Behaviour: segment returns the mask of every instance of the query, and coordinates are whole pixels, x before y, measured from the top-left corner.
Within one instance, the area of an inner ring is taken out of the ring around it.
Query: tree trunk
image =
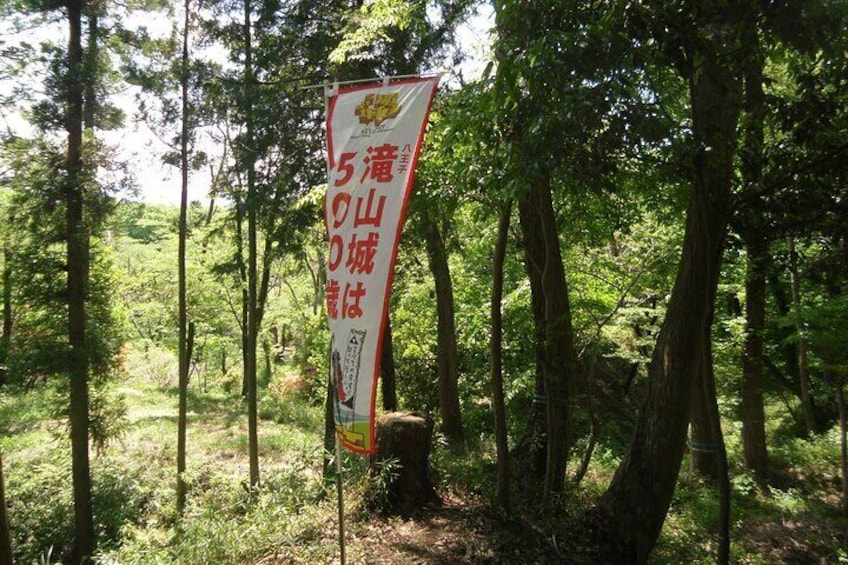
[[[841,452],[840,457],[842,481],[842,508],[844,516],[848,516],[848,407],[846,407],[845,393],[844,392],[845,383],[844,378],[837,381],[836,392],[839,411]]]
[[[438,318],[437,333],[437,353],[439,372],[439,389],[440,411],[442,419],[442,431],[448,440],[454,447],[462,449],[464,445],[464,433],[459,400],[458,381],[458,361],[453,292],[447,253],[442,235],[436,222],[426,211],[422,216],[429,266],[434,278]]]
[[[186,499],[187,485],[184,477],[186,470],[187,396],[189,369],[188,336],[186,255],[187,235],[188,182],[188,137],[189,133],[188,102],[189,59],[188,42],[190,14],[190,0],[184,0],[184,17],[182,39],[182,54],[180,74],[181,106],[180,162],[181,176],[181,194],[179,220],[178,263],[178,322],[179,326],[178,361],[178,386],[179,390],[178,413],[177,466],[177,500],[176,505],[178,514],[182,516]]]
[[[519,197],[519,214],[528,260],[528,269],[534,269],[540,278],[541,302],[544,306],[542,371],[545,397],[547,449],[544,488],[544,500],[549,501],[552,494],[563,490],[569,448],[568,427],[569,416],[568,403],[576,368],[576,354],[573,343],[569,299],[551,196],[550,178],[546,174],[535,174],[531,188]]]
[[[763,333],[765,326],[766,288],[766,276],[769,259],[769,246],[760,214],[749,212],[744,219],[743,237],[747,254],[747,263],[745,280],[746,296],[745,312],[746,320],[746,330],[743,354],[743,373],[741,397],[743,456],[746,466],[760,480],[764,479],[768,470],[768,460],[763,399]],[[765,95],[763,89],[763,70],[764,58],[760,47],[757,27],[753,21],[746,21],[744,41],[749,54],[746,61],[744,83],[744,145],[741,156],[741,168],[743,184],[747,193],[758,193],[762,190],[764,157],[763,152],[764,134],[763,125],[766,115]]]
[[[808,347],[804,329],[804,325],[801,319],[801,302],[800,279],[798,269],[798,259],[793,236],[789,236],[787,240],[789,255],[789,264],[793,309],[796,320],[795,329],[797,338],[798,364],[802,405],[805,428],[808,435],[817,432],[816,416],[811,393],[811,385],[808,366]]]
[[[730,204],[737,121],[740,109],[740,81],[736,69],[728,68],[736,59],[729,54],[738,35],[739,4],[709,8],[698,13],[698,30],[711,30],[702,36],[693,59],[702,62],[689,77],[693,135],[692,189],[687,210],[683,248],[675,283],[648,370],[648,389],[627,455],[617,471],[609,488],[597,505],[585,518],[597,547],[597,562],[622,563],[644,563],[654,546],[665,519],[674,490],[684,450],[691,394],[703,353],[703,337],[708,329],[718,281]]]
[[[12,253],[10,239],[11,226],[12,222],[10,221],[7,227],[8,231],[4,234],[3,251],[3,275],[2,298],[2,335],[0,335],[0,385],[5,384],[8,370],[6,366],[11,344],[11,339],[13,328],[12,295],[12,269],[11,265],[12,257]]]
[[[335,441],[337,441],[335,430],[334,391],[333,381],[331,375],[332,367],[328,369],[327,388],[324,405],[324,432],[323,443],[324,447],[323,472],[322,476],[326,479],[331,475],[332,469],[332,460],[334,456]]]
[[[731,494],[726,447],[721,426],[720,412],[718,407],[713,364],[711,334],[709,330],[704,336],[701,376],[702,380],[694,386],[704,389],[704,396],[708,401],[708,413],[714,445],[716,478],[719,484],[720,494],[720,502],[717,532],[719,540],[717,562],[721,565],[728,565],[730,555],[730,528]],[[708,329],[712,324],[712,314],[709,314]]]
[[[89,249],[88,232],[84,219],[84,188],[82,152],[83,104],[83,83],[80,74],[83,62],[81,40],[81,21],[82,1],[70,0],[66,3],[69,24],[67,100],[67,124],[68,140],[65,193],[66,207],[68,331],[70,350],[69,368],[70,380],[70,433],[71,437],[75,527],[75,538],[73,561],[82,562],[94,554],[95,535],[93,526],[89,450],[89,428],[88,355],[86,347],[86,301],[88,281]]]
[[[12,552],[11,535],[5,499],[5,491],[2,458],[2,453],[0,453],[0,565],[13,565],[12,556]]]
[[[244,72],[245,134],[246,150],[248,154],[247,164],[248,190],[247,200],[248,224],[248,292],[247,323],[247,351],[245,371],[245,379],[247,386],[248,408],[248,442],[250,483],[252,487],[259,487],[257,392],[257,351],[258,325],[257,230],[256,157],[253,116],[253,104],[252,100],[254,81],[253,61],[252,57],[251,0],[244,0]]]
[[[393,461],[396,466],[387,485],[387,510],[407,517],[426,505],[440,502],[429,477],[429,457],[432,439],[433,423],[430,419],[414,413],[402,412],[393,412],[382,415],[377,422],[377,446],[371,467],[372,473],[381,471],[379,463]]]
[[[492,264],[493,274],[491,301],[490,371],[492,384],[495,425],[497,484],[497,499],[499,504],[505,511],[509,511],[509,462],[508,443],[502,362],[502,317],[501,306],[504,282],[503,269],[505,259],[512,204],[510,200],[502,206],[500,214]]]
[[[690,454],[691,470],[708,479],[715,481],[719,478],[718,459],[718,444],[715,437],[711,414],[712,408],[711,404],[715,403],[716,399],[707,396],[707,388],[703,386],[692,386],[692,405],[690,419]],[[708,377],[705,372],[712,371],[712,367],[707,367],[706,363],[702,363],[697,371],[696,382],[704,382]]]
[[[384,326],[385,328],[383,338],[380,363],[381,386],[382,396],[382,406],[384,411],[396,411],[398,406],[396,387],[396,373],[393,355],[393,344],[391,323],[389,314],[387,310]]]
[[[545,307],[540,273],[532,267],[531,259],[525,242],[524,248],[525,264],[531,291],[531,305],[534,321],[534,334],[535,372],[534,395],[527,424],[523,436],[516,449],[519,458],[523,458],[522,452],[525,448],[529,450],[528,460],[532,462],[532,471],[536,479],[543,483],[547,464],[547,404],[545,392],[545,338],[545,328],[544,317]]]
[[[768,457],[765,430],[765,419],[763,399],[763,342],[762,335],[765,325],[766,289],[765,271],[768,260],[768,245],[760,238],[749,237],[746,245],[748,258],[746,273],[746,301],[745,305],[746,321],[746,329],[743,358],[742,402],[741,406],[742,420],[743,457],[746,467],[760,479],[764,479],[768,472]]]

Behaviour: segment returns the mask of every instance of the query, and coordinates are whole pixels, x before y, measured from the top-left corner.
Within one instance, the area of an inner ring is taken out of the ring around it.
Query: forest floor
[[[203,392],[197,382],[189,397],[189,504],[179,530],[173,508],[173,472],[176,435],[176,395],[172,389],[132,379],[119,385],[128,409],[120,437],[101,449],[93,460],[96,515],[102,542],[97,564],[233,563],[272,564],[339,564],[337,511],[334,486],[322,480],[322,409],[273,385],[260,398],[260,439],[262,488],[253,492],[247,485],[246,409],[237,394],[219,389]],[[494,477],[491,448],[484,443],[460,457],[437,444],[433,454],[434,478],[443,504],[423,509],[411,518],[382,517],[366,509],[369,493],[380,488],[367,474],[364,457],[346,456],[347,562],[358,565],[575,563],[575,540],[568,536],[568,518],[591,504],[607,485],[618,459],[608,450],[599,449],[579,492],[570,493],[553,509],[542,510],[526,500],[534,500],[533,486],[521,469],[514,470],[513,512],[507,516],[492,504]],[[832,467],[834,437],[824,436],[815,442],[792,443],[774,456],[789,460],[778,487],[759,487],[741,473],[733,477],[734,491],[732,562],[738,563],[848,563],[848,522],[839,512],[837,473]],[[72,540],[68,445],[55,418],[55,393],[34,391],[14,396],[0,392],[0,448],[3,454],[17,562],[33,563],[47,555],[54,561],[65,555]],[[717,497],[714,489],[688,476],[685,469],[651,563],[715,562]]]

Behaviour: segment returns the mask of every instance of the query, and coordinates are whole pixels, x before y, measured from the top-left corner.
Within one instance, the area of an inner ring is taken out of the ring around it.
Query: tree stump
[[[384,486],[386,490],[385,511],[406,516],[412,515],[415,511],[429,504],[440,504],[441,500],[433,488],[429,475],[429,457],[434,425],[432,419],[417,413],[405,412],[390,412],[381,416],[377,422],[377,440],[376,451],[371,463],[371,474],[379,474],[384,467],[381,462],[394,461],[392,472]]]

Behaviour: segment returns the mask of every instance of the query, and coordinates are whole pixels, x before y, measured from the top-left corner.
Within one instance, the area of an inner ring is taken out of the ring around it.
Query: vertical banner
[[[375,446],[375,407],[381,348],[398,244],[429,112],[439,79],[434,77],[371,84],[341,89],[329,97],[327,115],[328,164],[328,187],[325,200],[325,218],[329,243],[326,292],[328,318],[331,335],[330,362],[331,381],[334,388],[336,434],[348,450],[364,454],[373,453]]]

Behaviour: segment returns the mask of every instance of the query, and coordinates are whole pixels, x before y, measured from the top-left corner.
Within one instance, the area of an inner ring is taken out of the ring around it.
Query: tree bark
[[[404,516],[408,516],[428,504],[441,502],[429,477],[429,457],[431,446],[433,427],[433,421],[419,414],[404,412],[393,412],[382,415],[377,422],[377,444],[371,468],[372,472],[377,472],[380,466],[373,463],[394,461],[396,465],[393,475],[386,486],[387,490],[389,510]]]
[[[837,380],[836,392],[839,411],[840,433],[840,443],[841,447],[840,458],[840,463],[842,479],[842,510],[844,515],[848,517],[848,407],[846,407],[846,402],[844,390],[845,386],[845,381],[844,378]]]
[[[83,55],[81,41],[81,16],[83,3],[79,0],[70,0],[66,3],[69,26],[68,61],[69,74],[66,88],[68,145],[67,149],[65,191],[66,208],[68,328],[70,351],[69,367],[70,381],[70,433],[71,437],[75,527],[73,561],[81,563],[93,555],[95,547],[95,535],[93,526],[89,450],[89,399],[88,382],[89,364],[86,346],[86,304],[88,281],[89,249],[88,232],[84,217],[84,189],[82,147],[83,113],[83,86],[82,77]]]
[[[711,413],[712,409],[711,404],[715,403],[717,399],[707,396],[707,388],[703,386],[692,386],[692,406],[690,418],[690,454],[691,470],[706,478],[715,481],[719,478],[718,459],[718,444],[714,435]],[[711,371],[712,367],[707,367],[705,362],[697,370],[696,382],[700,383],[707,379],[706,371]]]
[[[765,479],[768,469],[768,460],[763,399],[763,333],[765,326],[766,288],[766,276],[769,259],[769,248],[761,215],[749,210],[744,217],[742,233],[747,255],[747,263],[745,279],[746,297],[745,309],[746,329],[742,363],[743,367],[742,390],[741,395],[743,458],[747,467],[760,480]],[[744,82],[744,144],[741,156],[741,169],[743,184],[747,193],[758,193],[762,191],[764,158],[763,153],[764,134],[763,125],[766,115],[765,94],[763,90],[763,70],[764,58],[760,47],[757,27],[752,19],[745,22],[744,41],[748,54],[746,60]]]
[[[743,357],[742,402],[741,406],[742,420],[743,459],[748,469],[760,479],[764,479],[768,472],[768,459],[763,398],[763,341],[762,336],[765,326],[766,286],[765,272],[768,259],[768,246],[762,238],[749,237],[746,247],[748,258],[745,283],[746,289],[746,330]]]
[[[701,382],[694,386],[704,389],[704,396],[708,401],[708,413],[714,445],[716,479],[719,483],[720,497],[719,514],[717,532],[719,540],[717,562],[721,565],[728,565],[730,556],[730,534],[731,494],[726,447],[721,426],[720,414],[717,401],[712,350],[711,334],[709,331],[704,337],[703,353],[702,358]],[[712,324],[712,312],[708,317],[708,329]]]
[[[181,123],[180,146],[181,192],[179,220],[178,263],[178,322],[179,326],[178,347],[178,386],[179,390],[178,413],[177,466],[177,498],[176,505],[178,514],[182,516],[186,502],[187,485],[184,477],[186,470],[187,396],[189,369],[186,254],[187,238],[188,176],[189,159],[188,138],[189,133],[188,100],[189,59],[188,40],[190,20],[190,0],[184,0],[184,17],[182,35],[182,54],[180,74],[181,104]]]
[[[257,222],[256,157],[253,116],[253,93],[254,79],[252,44],[251,0],[244,0],[244,24],[243,28],[244,46],[244,70],[245,138],[248,168],[247,172],[248,190],[247,200],[248,224],[248,270],[247,351],[245,374],[248,402],[248,441],[250,485],[257,488],[260,484],[258,454],[257,376],[257,355],[258,321],[257,238],[258,226]]]
[[[398,405],[396,386],[396,373],[393,354],[393,344],[391,323],[389,314],[387,310],[384,326],[385,328],[383,338],[380,363],[382,402],[383,410],[388,412],[397,411]]]
[[[798,263],[794,237],[790,235],[787,240],[789,255],[789,264],[793,310],[796,318],[795,327],[797,339],[798,365],[800,383],[801,397],[805,428],[808,435],[817,432],[816,416],[811,393],[811,385],[808,366],[808,346],[803,323],[801,319],[801,301],[800,278],[798,270]]]
[[[12,253],[10,239],[11,226],[12,222],[11,219],[12,215],[10,211],[10,219],[7,230],[4,234],[3,249],[3,275],[2,298],[2,335],[0,335],[0,385],[5,384],[8,370],[6,366],[11,345],[11,340],[13,328],[12,295]]]
[[[522,438],[515,452],[520,452],[525,448],[529,450],[529,459],[532,463],[532,472],[539,481],[544,481],[545,471],[547,464],[547,404],[545,392],[545,325],[544,321],[545,307],[540,273],[532,267],[531,259],[525,242],[524,246],[524,260],[531,291],[531,308],[534,320],[534,338],[535,370],[534,395],[527,424]]]
[[[5,491],[2,458],[2,453],[0,453],[0,565],[13,565],[12,556],[12,548],[10,527],[5,498]]]
[[[455,319],[455,307],[447,253],[443,237],[435,220],[426,211],[422,216],[429,266],[434,278],[438,318],[437,335],[437,353],[439,373],[439,391],[440,411],[442,419],[442,432],[453,446],[460,449],[464,448],[464,433],[459,399],[458,382],[458,361]]]
[[[701,63],[687,73],[690,90],[693,136],[692,188],[687,209],[683,248],[675,283],[648,370],[648,389],[627,455],[617,471],[609,488],[597,505],[585,518],[598,552],[598,562],[621,563],[644,563],[655,544],[665,519],[674,490],[684,450],[692,388],[703,353],[703,337],[708,329],[718,281],[730,205],[737,122],[740,110],[740,81],[731,52],[739,34],[738,23],[742,6],[734,2],[731,6],[700,5],[696,25],[700,39],[690,60]]]
[[[510,478],[507,427],[502,362],[502,317],[501,306],[504,282],[503,268],[505,259],[512,205],[512,201],[507,201],[502,207],[500,214],[492,264],[493,274],[491,301],[490,373],[492,382],[496,448],[497,490],[497,499],[499,504],[505,511],[509,511],[509,486]]]
[[[550,177],[545,173],[533,175],[531,188],[519,197],[519,214],[528,260],[528,269],[534,269],[540,280],[541,302],[544,306],[542,335],[543,341],[543,376],[546,416],[546,460],[544,490],[544,500],[549,501],[552,494],[563,491],[569,447],[568,426],[569,416],[568,403],[576,369],[576,354],[573,342],[569,299],[551,196]]]

